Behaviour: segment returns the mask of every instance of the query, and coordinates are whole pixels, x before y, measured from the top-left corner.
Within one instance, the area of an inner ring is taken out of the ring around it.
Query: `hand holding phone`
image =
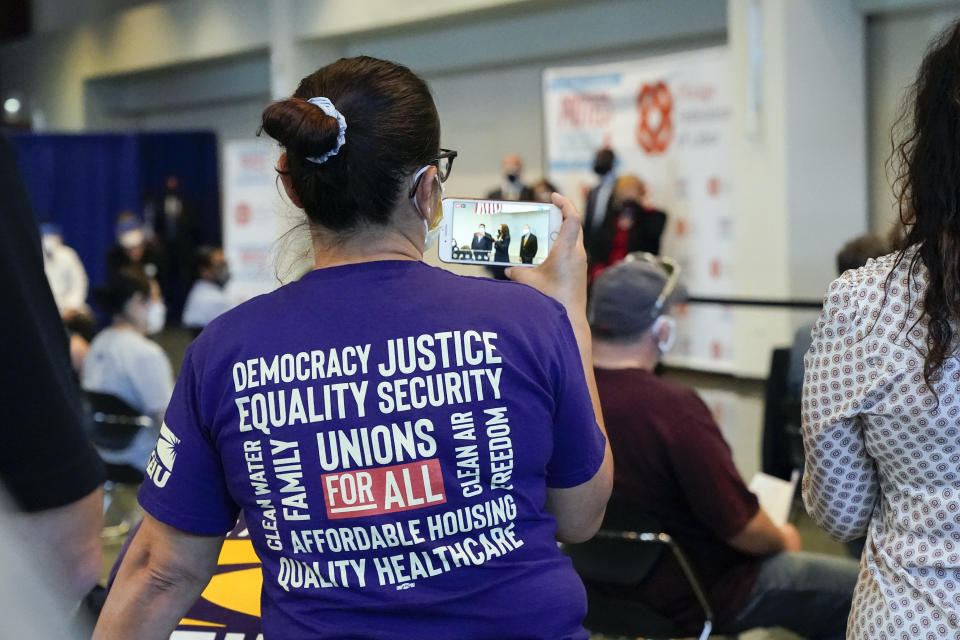
[[[587,290],[587,263],[583,240],[580,215],[570,200],[556,193],[551,198],[562,214],[562,224],[548,256],[535,270],[508,268],[505,273],[509,279],[529,285],[554,298],[564,306],[571,317],[585,317]]]

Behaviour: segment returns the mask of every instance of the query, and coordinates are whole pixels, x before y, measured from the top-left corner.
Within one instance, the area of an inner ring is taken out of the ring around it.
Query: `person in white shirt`
[[[44,269],[60,314],[65,319],[78,312],[86,310],[86,300],[88,292],[88,278],[85,269],[76,252],[71,248],[63,243],[62,232],[57,225],[50,223],[41,224],[42,241],[44,260]]]
[[[223,290],[229,278],[229,271],[222,249],[208,246],[198,248],[196,260],[196,280],[187,296],[182,317],[183,325],[198,332],[216,317],[235,306]]]
[[[163,304],[156,289],[142,273],[129,267],[116,273],[105,288],[98,293],[104,307],[112,315],[112,324],[95,337],[84,361],[81,376],[81,385],[84,390],[114,395],[144,415],[153,419],[153,426],[139,431],[129,447],[121,451],[100,450],[101,457],[110,464],[125,464],[141,469],[145,468],[158,436],[164,413],[173,390],[173,375],[170,361],[160,346],[145,336],[163,325]]]

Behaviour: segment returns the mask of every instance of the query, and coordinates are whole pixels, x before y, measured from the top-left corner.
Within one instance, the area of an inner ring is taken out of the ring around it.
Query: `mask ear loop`
[[[669,316],[665,315],[661,315],[655,320],[650,332],[657,337],[665,325],[669,327],[669,336],[665,339],[657,339],[657,347],[661,354],[665,354],[671,350],[676,340],[676,320]]]
[[[413,183],[410,196],[414,206],[423,219],[425,226],[425,232],[430,230],[429,222],[423,216],[423,212],[417,199],[417,192],[420,180],[425,172],[434,165],[425,165],[414,174],[413,179]],[[435,177],[439,184],[442,196],[445,190],[443,182],[439,180],[439,173],[435,175]]]

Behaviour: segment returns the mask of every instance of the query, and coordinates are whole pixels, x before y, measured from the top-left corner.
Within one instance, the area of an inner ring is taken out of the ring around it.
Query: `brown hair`
[[[387,225],[402,193],[406,197],[402,183],[409,174],[432,161],[439,152],[439,117],[426,83],[405,66],[374,58],[363,56],[341,59],[318,70],[301,81],[293,97],[273,103],[263,111],[261,130],[279,142],[287,152],[287,166],[292,185],[310,221],[333,231],[346,231],[368,225]],[[318,164],[307,159],[323,155],[336,148],[339,127],[338,120],[306,100],[320,96],[328,98],[343,116],[347,125],[344,144],[337,154]]]

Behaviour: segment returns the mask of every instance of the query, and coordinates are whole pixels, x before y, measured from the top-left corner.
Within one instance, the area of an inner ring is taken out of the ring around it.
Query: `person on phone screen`
[[[612,464],[593,383],[586,311],[586,260],[577,211],[566,198],[554,197],[565,218],[549,257],[538,268],[510,268],[514,283],[460,276],[423,263],[423,252],[438,238],[442,217],[441,194],[455,151],[440,149],[440,119],[426,83],[404,66],[368,57],[341,59],[303,78],[293,97],[269,105],[262,115],[262,130],[282,145],[276,168],[288,198],[305,212],[314,248],[315,270],[272,292],[252,299],[214,319],[188,349],[165,418],[165,426],[139,497],[147,514],[122,563],[93,636],[99,640],[167,637],[210,579],[224,539],[243,511],[262,570],[262,625],[265,638],[589,638],[581,623],[586,610],[585,589],[555,540],[581,541],[593,536],[601,522],[612,482]]]
[[[499,262],[510,262],[509,256],[510,234],[508,225],[504,224],[500,224],[498,228],[497,238],[494,242],[494,261]]]
[[[487,261],[491,260],[491,252],[493,248],[494,240],[492,236],[486,230],[485,224],[480,223],[474,235],[471,244],[474,260]]]
[[[524,225],[520,246],[520,256],[522,264],[531,264],[538,251],[537,236],[531,232],[529,225]]]

